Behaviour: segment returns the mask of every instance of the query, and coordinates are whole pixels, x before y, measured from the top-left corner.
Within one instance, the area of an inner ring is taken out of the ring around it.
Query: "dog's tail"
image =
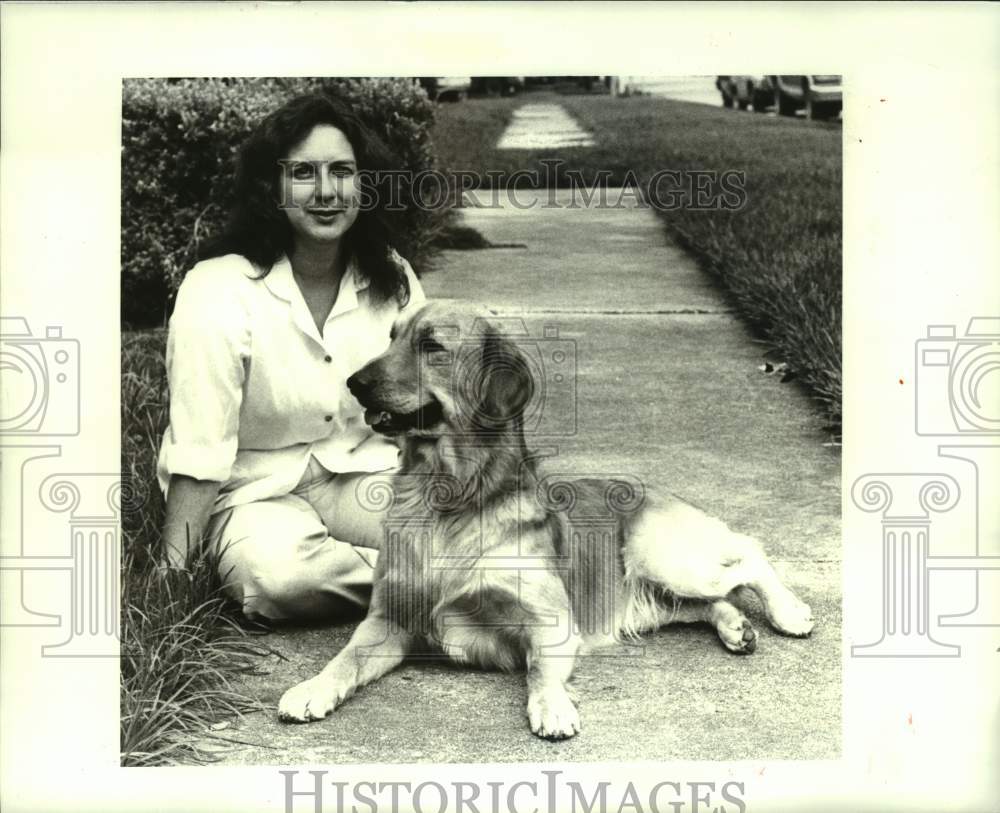
[[[626,573],[623,583],[623,606],[619,622],[619,635],[630,641],[637,641],[642,634],[656,629],[671,622],[675,618],[680,607],[682,600],[657,583],[633,574]]]

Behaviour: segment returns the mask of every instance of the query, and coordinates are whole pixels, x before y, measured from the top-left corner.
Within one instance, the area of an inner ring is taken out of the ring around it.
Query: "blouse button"
[[[332,357],[331,355],[327,355],[324,357],[324,361],[328,363],[332,362]]]
[[[325,421],[328,422],[332,421],[333,416],[331,415],[326,415],[324,418]]]

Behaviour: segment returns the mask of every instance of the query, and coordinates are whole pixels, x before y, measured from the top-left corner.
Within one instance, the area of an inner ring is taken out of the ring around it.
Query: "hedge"
[[[417,172],[433,168],[434,160],[429,138],[435,109],[422,89],[408,79],[145,79],[125,80],[123,87],[121,268],[122,274],[121,320],[125,329],[164,325],[172,296],[195,258],[200,242],[220,231],[228,213],[238,147],[262,118],[296,94],[319,89],[336,93],[349,102],[366,124],[383,138],[405,169]],[[433,259],[432,239],[447,213],[411,206],[403,216],[410,262],[418,273]]]

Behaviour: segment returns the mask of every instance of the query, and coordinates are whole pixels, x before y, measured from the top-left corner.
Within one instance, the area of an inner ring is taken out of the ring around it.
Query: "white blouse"
[[[165,494],[172,473],[224,483],[212,512],[288,493],[297,485],[313,456],[330,472],[389,470],[397,464],[398,448],[364,424],[363,409],[346,388],[346,378],[387,349],[391,325],[401,311],[394,299],[378,306],[371,303],[367,286],[353,261],[344,274],[335,303],[320,334],[293,275],[289,260],[283,257],[262,280],[254,266],[240,255],[233,254],[200,262],[183,279],[169,324],[166,362],[170,399],[169,422],[159,453],[157,477]],[[425,301],[424,293],[408,262],[397,255],[410,285],[409,309]]]

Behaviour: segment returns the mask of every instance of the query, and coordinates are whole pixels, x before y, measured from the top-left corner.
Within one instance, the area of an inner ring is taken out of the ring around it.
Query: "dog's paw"
[[[565,690],[535,693],[529,697],[527,711],[530,727],[533,733],[542,738],[553,740],[567,739],[576,735],[582,729],[578,711],[573,701]]]
[[[731,622],[717,625],[717,632],[724,645],[728,650],[737,654],[750,654],[755,651],[757,644],[757,635],[750,622],[745,617],[741,616]]]
[[[302,682],[286,691],[279,702],[279,719],[286,722],[309,722],[325,718],[343,701],[344,695],[333,681],[318,676]]]
[[[812,613],[811,608],[793,595],[790,595],[779,603],[774,603],[770,608],[770,621],[778,631],[786,635],[797,637],[807,637],[812,631],[815,624]]]

